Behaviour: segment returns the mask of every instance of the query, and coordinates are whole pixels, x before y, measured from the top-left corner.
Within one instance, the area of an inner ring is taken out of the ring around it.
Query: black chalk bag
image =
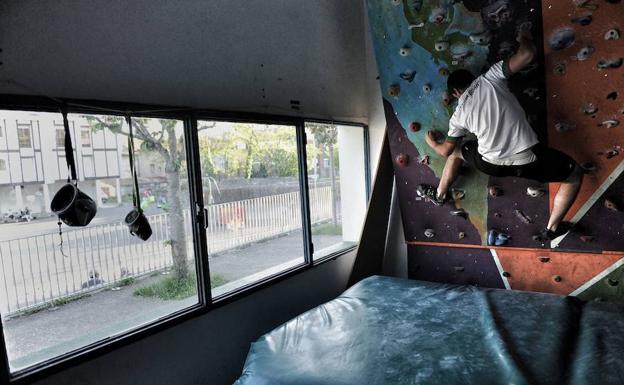
[[[140,206],[138,180],[134,160],[134,149],[132,123],[131,118],[127,115],[126,120],[129,128],[128,145],[130,168],[133,180],[133,200],[134,208],[126,216],[124,220],[131,234],[145,241],[150,238],[152,234],[152,230],[150,225]]]
[[[59,217],[59,220],[69,226],[87,226],[97,213],[97,204],[86,194],[78,189],[75,163],[66,109],[62,109],[62,113],[65,133],[65,155],[68,168],[68,176],[67,183],[57,191],[52,200],[50,206],[51,211]],[[70,183],[70,177],[74,182]]]

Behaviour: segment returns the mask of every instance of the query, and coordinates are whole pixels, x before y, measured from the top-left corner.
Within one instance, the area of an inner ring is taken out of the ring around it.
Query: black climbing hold
[[[614,91],[612,92],[607,95],[607,99],[610,100],[616,100],[618,96],[618,92],[616,91]]]
[[[600,69],[616,69],[620,67],[624,64],[624,58],[618,58],[616,59],[602,59],[597,63],[597,67]]]
[[[454,270],[458,272],[462,272],[466,269],[462,266],[454,266]]]
[[[500,187],[496,186],[489,186],[488,188],[488,192],[490,196],[494,197],[498,197],[503,195],[503,191]]]
[[[416,74],[416,71],[407,71],[400,74],[401,79],[405,80],[411,83],[414,79]]]
[[[554,275],[552,278],[554,282],[560,282],[562,281],[562,277],[558,275]]]
[[[502,272],[502,276],[507,278],[511,276],[512,275],[508,272],[504,271]]]
[[[609,278],[608,277],[607,282],[610,286],[614,286],[613,287],[618,285],[619,283],[619,281],[615,279]]]
[[[468,213],[463,209],[460,208],[460,209],[451,210],[450,213],[451,215],[461,217],[465,219],[468,217]]]
[[[586,26],[592,23],[592,15],[584,15],[586,16],[582,16],[571,19],[571,22],[576,23],[582,26]]]
[[[544,256],[539,256],[538,258],[540,262],[545,263],[549,262],[550,261],[550,257]]]
[[[554,50],[561,50],[566,48],[573,44],[575,37],[574,29],[566,27],[558,30],[552,33],[549,39],[549,46]]]
[[[408,166],[409,162],[409,155],[405,154],[400,154],[396,156],[395,161],[398,166],[402,168]]]

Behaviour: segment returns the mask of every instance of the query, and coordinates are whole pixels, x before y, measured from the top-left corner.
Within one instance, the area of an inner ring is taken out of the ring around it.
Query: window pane
[[[135,154],[140,192],[140,205],[151,227],[152,235],[145,241],[131,235],[124,219],[133,207],[131,174],[128,160],[127,127],[123,118],[118,116],[68,115],[78,176],[78,187],[97,203],[97,215],[87,227],[62,227],[62,247],[56,216],[50,212],[50,202],[55,193],[66,183],[67,173],[64,148],[57,148],[62,139],[57,130],[62,121],[60,114],[0,111],[0,118],[6,125],[6,140],[0,141],[0,158],[6,162],[6,171],[0,170],[0,195],[9,198],[0,200],[0,208],[4,221],[0,226],[0,308],[11,370],[15,371],[108,337],[123,333],[198,302],[191,222],[187,167],[182,122],[174,120],[146,119],[134,118],[136,137]],[[33,152],[16,151],[22,144],[19,123],[32,120]],[[152,170],[150,163],[160,166]]]
[[[198,130],[204,199],[208,212],[207,240],[214,298],[218,296],[304,263],[304,258],[296,132],[296,127],[289,126],[206,121],[198,121]]]
[[[306,127],[307,144],[306,149],[310,196],[310,208],[312,228],[312,241],[314,245],[314,260],[329,254],[354,245],[358,242],[366,210],[364,127],[358,126],[337,125],[307,122]]]

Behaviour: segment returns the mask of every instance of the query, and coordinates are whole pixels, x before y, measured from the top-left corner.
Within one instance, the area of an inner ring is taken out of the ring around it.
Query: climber
[[[583,170],[570,156],[541,144],[526,118],[525,112],[508,87],[507,80],[510,76],[519,72],[534,60],[536,50],[529,31],[521,30],[518,35],[519,48],[509,59],[496,63],[484,74],[475,78],[470,71],[463,69],[454,71],[447,80],[448,92],[458,99],[456,110],[450,119],[448,135],[443,143],[438,142],[439,132],[429,131],[426,136],[426,143],[438,154],[447,158],[438,188],[428,185],[418,185],[416,193],[437,205],[442,205],[447,199],[447,192],[459,174],[463,161],[489,175],[499,177],[520,177],[538,181],[542,183],[561,182],[560,187],[555,197],[552,212],[545,229],[533,238],[543,243],[570,232],[571,224],[562,221],[578,194],[583,177]],[[476,140],[461,141],[468,134],[475,134]]]

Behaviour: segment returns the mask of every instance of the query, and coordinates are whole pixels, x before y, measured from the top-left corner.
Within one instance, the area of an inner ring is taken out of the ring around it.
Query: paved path
[[[4,331],[11,364],[13,369],[23,368],[36,362],[61,354],[145,323],[196,303],[196,297],[178,301],[164,301],[157,299],[137,297],[132,294],[135,289],[155,281],[158,277],[151,277],[116,291],[107,290],[59,307],[4,321]],[[211,258],[210,263],[211,274],[220,274],[229,281],[233,281],[303,256],[302,235],[298,232],[246,247],[222,253]],[[315,248],[318,250],[341,241],[341,236],[314,236]]]

